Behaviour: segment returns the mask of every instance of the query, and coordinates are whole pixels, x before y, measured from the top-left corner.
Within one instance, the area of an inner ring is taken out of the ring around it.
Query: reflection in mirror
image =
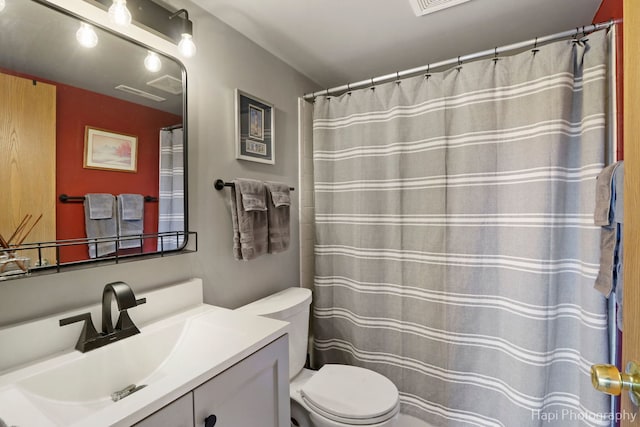
[[[0,278],[51,265],[83,262],[90,259],[151,253],[179,248],[185,238],[176,232],[185,233],[184,139],[185,71],[176,60],[148,51],[145,47],[97,27],[84,24],[76,18],[33,0],[7,0],[5,9],[0,12],[0,204]],[[59,243],[46,248],[14,251],[15,246],[54,241]],[[161,232],[174,232],[172,237],[157,238]],[[91,245],[86,245],[86,237],[112,241],[97,240]],[[115,243],[112,236],[132,236]],[[123,193],[137,196],[112,198]],[[64,202],[59,199],[64,194],[71,197]]]

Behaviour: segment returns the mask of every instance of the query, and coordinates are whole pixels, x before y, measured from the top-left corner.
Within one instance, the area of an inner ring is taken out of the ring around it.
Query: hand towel
[[[141,238],[121,239],[129,236],[138,236],[143,234],[144,230],[144,199],[142,195],[138,194],[119,194],[117,197],[118,213],[118,233],[121,238],[119,243],[119,247],[124,249],[141,247]]]
[[[118,197],[118,201],[120,202],[122,215],[121,218],[124,220],[142,220],[144,216],[144,199],[142,195],[136,194],[119,194]]]
[[[89,218],[93,220],[102,219],[108,219],[113,217],[113,201],[114,199],[112,194],[98,193],[85,194],[85,202],[87,202],[89,211]]]
[[[615,170],[619,165],[619,161],[605,167],[600,173],[597,178],[596,185],[596,204],[594,214],[594,221],[595,225],[606,226],[611,224],[610,212],[611,208],[612,177]]]
[[[232,216],[234,231],[234,247],[233,251],[235,259],[242,260],[250,260],[268,252],[268,222],[266,202],[266,189],[262,182],[249,179],[235,179],[232,191]]]
[[[608,298],[612,291],[616,291],[616,300],[621,297],[622,289],[622,237],[623,199],[623,174],[624,168],[622,162],[617,162],[604,168],[598,177],[598,181],[596,185],[596,205],[594,215],[594,221],[597,225],[601,225],[600,251],[600,266],[598,275],[593,287]],[[620,298],[619,307],[623,304]]]
[[[290,203],[291,205],[289,185],[276,182],[266,182],[268,213],[269,253],[276,253],[284,251],[289,248],[290,238]]]
[[[85,195],[84,207],[85,215],[85,226],[87,239],[97,239],[88,244],[89,258],[95,258],[116,252],[116,245],[115,241],[109,242],[99,242],[99,239],[108,238],[116,238],[117,234],[115,200],[114,196],[110,194],[94,193]]]

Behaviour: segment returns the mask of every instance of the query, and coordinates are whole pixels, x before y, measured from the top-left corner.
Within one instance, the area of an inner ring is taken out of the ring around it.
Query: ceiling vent
[[[471,0],[409,0],[412,7],[416,16],[421,16],[432,13],[464,3]]]
[[[131,87],[124,85],[117,85],[115,89],[132,94],[159,102],[163,102],[167,99],[141,90]]]
[[[171,94],[175,95],[179,95],[182,93],[183,89],[182,81],[174,77],[167,75],[158,78],[151,81],[147,82],[147,85],[151,86],[164,91]]]

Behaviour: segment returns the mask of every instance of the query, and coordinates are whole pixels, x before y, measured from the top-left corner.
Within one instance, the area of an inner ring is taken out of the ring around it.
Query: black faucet
[[[105,285],[103,290],[102,301],[102,333],[97,332],[91,318],[90,312],[59,320],[60,326],[64,326],[75,322],[84,321],[84,325],[82,331],[75,348],[82,352],[86,352],[125,338],[140,333],[139,329],[135,325],[127,313],[127,309],[146,303],[146,298],[136,299],[132,289],[125,282],[115,282]],[[119,316],[115,328],[113,325],[111,310],[112,301],[115,299],[119,313]]]

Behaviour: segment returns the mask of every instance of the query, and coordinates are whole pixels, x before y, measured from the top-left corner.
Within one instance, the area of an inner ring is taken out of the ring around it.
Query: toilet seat
[[[396,386],[387,378],[373,371],[355,366],[326,364],[299,390],[302,398],[311,409],[320,415],[337,422],[350,425],[363,425],[381,423],[393,417],[399,411],[399,395]]]

